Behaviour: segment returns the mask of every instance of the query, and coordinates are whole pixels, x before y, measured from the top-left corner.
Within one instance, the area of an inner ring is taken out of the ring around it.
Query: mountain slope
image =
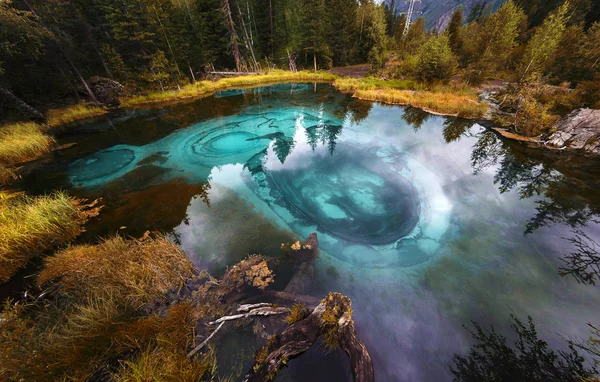
[[[422,0],[415,4],[415,8],[419,13],[413,16],[413,21],[420,15],[424,16],[427,28],[432,29],[442,30],[446,28],[454,11],[462,4],[464,10],[465,18],[467,17],[472,7],[484,0]],[[406,12],[408,8],[408,1],[396,0],[394,5],[399,12]],[[505,0],[488,0],[487,3],[492,5],[492,9],[496,10]],[[392,0],[386,0],[387,4],[391,4]]]

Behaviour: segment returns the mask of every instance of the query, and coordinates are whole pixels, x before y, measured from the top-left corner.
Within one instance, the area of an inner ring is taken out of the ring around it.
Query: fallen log
[[[230,75],[234,76],[249,75],[253,75],[260,74],[262,73],[256,72],[240,72],[214,71],[209,71],[208,74],[217,75]]]
[[[243,382],[260,382],[274,379],[281,367],[286,364],[289,359],[299,356],[307,350],[317,341],[319,337],[323,337],[324,344],[329,348],[341,347],[349,356],[353,375],[356,382],[374,382],[374,371],[371,357],[366,347],[359,338],[354,328],[350,299],[338,293],[330,293],[308,316],[294,323],[280,334],[276,336],[255,354],[255,363],[250,369],[245,377]],[[260,355],[267,353],[266,358]]]

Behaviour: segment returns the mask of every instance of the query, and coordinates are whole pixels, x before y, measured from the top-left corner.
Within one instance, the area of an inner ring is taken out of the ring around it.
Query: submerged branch
[[[187,354],[187,357],[190,358],[193,356],[207,344],[215,335],[222,327],[225,323],[226,322],[221,322],[219,326],[199,345]]]

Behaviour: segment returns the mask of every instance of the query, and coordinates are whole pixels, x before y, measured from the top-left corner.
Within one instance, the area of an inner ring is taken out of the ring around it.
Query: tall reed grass
[[[18,269],[22,267],[33,257],[67,242],[73,239],[83,231],[83,226],[90,216],[98,212],[85,211],[80,202],[63,193],[59,192],[43,196],[31,197],[20,194],[11,194],[4,192],[0,192],[0,282],[8,280]]]
[[[49,152],[54,142],[52,138],[46,135],[43,127],[33,122],[23,122],[6,125],[0,127],[0,165],[9,166],[33,160],[38,158]]]

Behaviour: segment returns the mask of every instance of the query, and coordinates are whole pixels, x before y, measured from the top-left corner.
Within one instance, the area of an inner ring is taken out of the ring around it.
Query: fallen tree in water
[[[265,347],[257,352],[256,361],[244,379],[245,382],[256,382],[273,380],[281,367],[286,364],[289,359],[300,355],[309,349],[322,336],[326,346],[332,348],[341,347],[349,356],[353,375],[356,382],[367,382],[374,381],[374,374],[372,360],[365,345],[360,341],[354,327],[350,299],[338,293],[330,293],[310,314],[294,323],[279,335],[270,340]],[[267,353],[266,357],[259,357],[261,353]]]
[[[313,265],[318,253],[317,234],[310,235],[305,242],[282,246],[283,255],[275,257],[253,255],[231,267],[218,279],[194,268],[179,248],[163,237],[148,234],[140,239],[110,238],[97,245],[72,246],[48,258],[38,277],[39,291],[15,304],[7,305],[0,319],[0,375],[7,380],[78,379],[129,381],[134,380],[212,380],[237,372],[217,369],[221,341],[232,331],[251,328],[259,343],[267,343],[254,354],[255,364],[244,378],[249,381],[263,381],[273,377],[289,359],[299,356],[320,338],[327,347],[345,349],[357,381],[373,381],[373,366],[368,351],[355,332],[349,298],[333,292],[321,301],[303,293],[310,282]],[[282,276],[275,287],[275,277]]]

